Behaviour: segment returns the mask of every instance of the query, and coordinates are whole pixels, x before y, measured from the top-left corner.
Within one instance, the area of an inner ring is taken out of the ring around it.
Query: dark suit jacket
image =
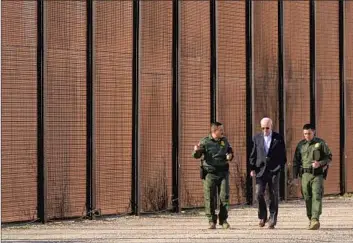
[[[272,138],[268,154],[266,154],[264,147],[264,137],[263,133],[258,134],[253,137],[253,145],[249,161],[251,170],[255,170],[257,178],[267,174],[275,174],[279,172],[284,164],[287,162],[285,144],[283,137],[279,134],[275,132],[272,132]]]

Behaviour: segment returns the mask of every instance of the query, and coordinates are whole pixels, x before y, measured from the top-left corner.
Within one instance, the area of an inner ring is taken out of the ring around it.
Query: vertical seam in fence
[[[174,212],[180,212],[180,205],[179,180],[179,37],[180,39],[179,32],[179,0],[173,0],[173,32],[172,55],[173,81],[172,89],[172,141],[173,145],[172,154],[172,174],[173,182],[172,180],[173,189],[172,203]]]
[[[284,94],[285,96],[284,87],[284,49],[283,30],[284,32],[283,25],[283,20],[284,15],[283,8],[283,0],[278,0],[278,86],[279,108],[279,132],[283,137],[285,141],[285,105]],[[281,170],[280,191],[280,196],[282,200],[286,200],[286,172],[285,167]]]
[[[139,177],[139,155],[138,151],[139,139],[139,31],[140,17],[139,0],[134,0],[133,3],[133,46],[132,69],[132,78],[133,86],[132,90],[133,94],[133,107],[132,115],[133,113],[132,122],[132,170],[132,210],[135,215],[140,215],[140,206]]]
[[[87,0],[86,4],[87,18],[87,29],[86,56],[87,88],[86,106],[87,112],[86,116],[87,142],[86,147],[87,145],[86,158],[87,163],[86,174],[86,205],[87,215],[91,220],[93,217],[93,213],[92,213],[95,208],[94,197],[94,185],[93,176],[94,172],[93,147],[93,0]]]
[[[345,7],[344,0],[340,0],[339,3],[339,68],[340,90],[340,193],[343,194],[346,192],[346,175],[345,171],[346,165],[345,155],[346,135],[346,124],[345,120],[346,116],[345,101],[345,80],[344,65],[345,67],[344,54],[345,49],[344,46],[344,40],[345,36],[344,29],[345,14],[344,7]]]
[[[252,0],[247,0],[246,3],[246,62],[246,131],[247,143],[246,149],[247,153],[246,166],[247,170],[246,171],[246,176],[247,180],[246,187],[246,193],[247,203],[252,205],[253,195],[252,178],[250,177],[249,156],[251,151],[252,143],[253,124],[252,117],[252,73],[253,75],[252,66],[252,8]]]
[[[211,106],[211,122],[215,122],[217,118],[216,108],[217,94],[217,58],[216,54],[217,50],[216,51],[217,46],[216,21],[216,0],[210,0],[210,52],[211,50],[210,57],[210,79],[211,83],[210,84]]]
[[[37,211],[38,217],[42,223],[47,223],[47,186],[46,169],[44,157],[44,0],[38,0],[37,3],[37,157],[38,163],[37,174],[38,172],[37,188],[38,192],[37,193]]]
[[[316,38],[316,34],[315,21],[316,23],[315,14],[315,0],[310,0],[310,121],[315,127],[316,125]]]

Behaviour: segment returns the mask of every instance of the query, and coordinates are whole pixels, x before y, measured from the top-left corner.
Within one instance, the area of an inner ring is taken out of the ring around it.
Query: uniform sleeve
[[[301,145],[301,143],[299,143],[296,148],[293,160],[293,177],[296,178],[298,177],[300,168],[302,164],[302,160],[300,151]]]
[[[253,137],[252,142],[252,148],[249,158],[250,169],[255,171],[256,167],[257,152],[255,140],[255,137]]]
[[[200,143],[200,149],[196,151],[194,150],[193,149],[192,156],[193,158],[197,159],[201,158],[201,157],[203,154],[204,153],[205,139],[201,139],[199,143]]]
[[[323,158],[318,162],[322,165],[320,166],[325,166],[331,162],[332,160],[332,154],[327,144],[324,141],[320,144],[322,144],[322,150]]]

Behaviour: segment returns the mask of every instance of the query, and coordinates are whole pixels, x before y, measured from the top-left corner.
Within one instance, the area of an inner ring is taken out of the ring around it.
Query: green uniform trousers
[[[203,181],[204,195],[205,207],[205,211],[206,215],[210,222],[217,223],[217,215],[215,214],[215,210],[217,206],[217,196],[216,191],[218,191],[218,195],[220,200],[219,223],[221,224],[228,219],[229,197],[229,173],[227,170],[226,172],[208,173]]]
[[[302,194],[304,198],[306,206],[307,217],[311,220],[314,219],[319,220],[319,218],[322,212],[322,200],[324,188],[324,182],[323,175],[318,175],[314,176],[313,174],[307,173],[303,173],[301,181],[302,187]]]

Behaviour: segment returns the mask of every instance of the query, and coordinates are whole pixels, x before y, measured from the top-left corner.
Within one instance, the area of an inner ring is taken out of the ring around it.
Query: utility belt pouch
[[[207,172],[203,166],[203,162],[201,159],[200,166],[200,179],[204,180],[206,178]]]

